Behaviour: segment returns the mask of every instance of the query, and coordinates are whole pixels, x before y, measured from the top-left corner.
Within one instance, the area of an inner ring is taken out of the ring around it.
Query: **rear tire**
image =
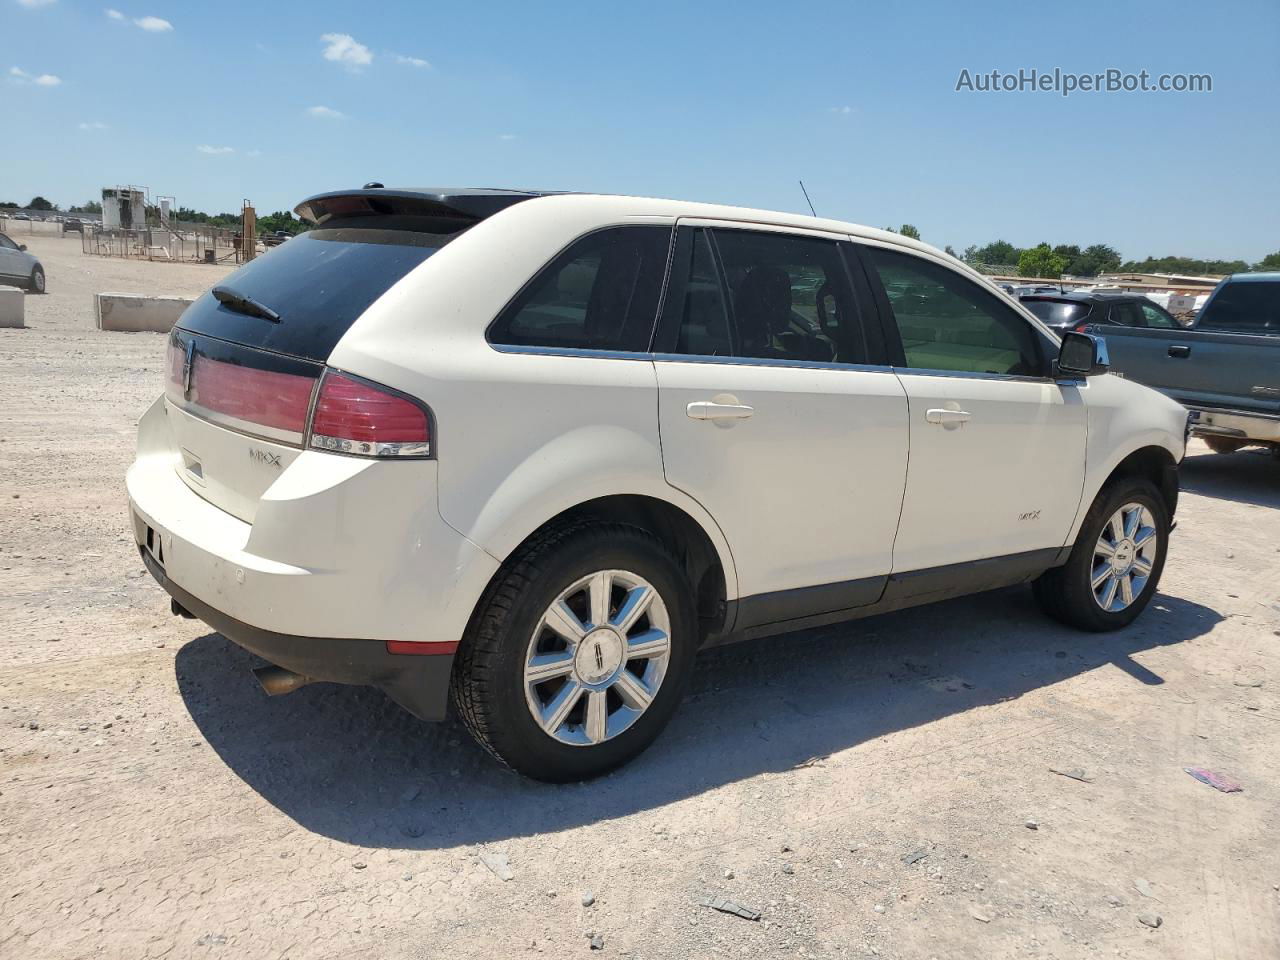
[[[1166,505],[1156,487],[1147,480],[1129,477],[1116,479],[1101,490],[1084,519],[1077,540],[1066,563],[1043,574],[1033,584],[1034,595],[1045,612],[1058,621],[1085,631],[1102,632],[1127,627],[1142,611],[1156,592],[1167,554],[1170,521]]]
[[[32,292],[43,295],[46,291],[46,280],[44,272],[40,265],[33,268],[29,283],[29,287]]]
[[[696,619],[691,594],[679,565],[659,540],[641,528],[621,523],[576,520],[550,526],[525,544],[503,565],[479,603],[455,660],[451,689],[455,707],[475,739],[497,759],[525,776],[549,782],[578,781],[600,776],[628,762],[651,744],[672,717],[687,684],[697,646]]]

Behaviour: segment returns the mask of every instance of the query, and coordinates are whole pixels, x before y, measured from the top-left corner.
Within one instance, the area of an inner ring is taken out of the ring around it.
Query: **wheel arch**
[[[1148,480],[1158,489],[1171,519],[1175,516],[1179,495],[1177,460],[1169,447],[1154,437],[1125,451],[1118,452],[1106,466],[1098,471],[1081,500],[1080,507],[1067,546],[1074,543],[1087,512],[1102,490],[1120,478],[1137,477]]]
[[[717,528],[714,537],[705,524],[676,503],[647,494],[613,494],[584,501],[564,509],[540,523],[523,537],[500,559],[504,564],[526,544],[550,526],[578,519],[629,523],[644,529],[659,539],[681,566],[694,598],[703,638],[723,628],[727,603],[736,581],[731,555]]]

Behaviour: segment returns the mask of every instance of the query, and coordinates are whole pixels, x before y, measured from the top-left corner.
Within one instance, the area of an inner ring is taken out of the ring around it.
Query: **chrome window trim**
[[[626,351],[590,348],[558,347],[535,345],[524,345],[502,344],[486,341],[495,352],[510,354],[593,358],[604,359],[651,360],[653,355],[646,351]]]
[[[890,373],[894,372],[892,367],[887,365],[861,364],[800,360],[781,358],[761,358],[715,355],[703,355],[672,353],[655,353],[650,356],[656,362],[677,362],[710,363],[739,366],[753,366],[829,370],[859,372],[875,372]]]
[[[917,368],[904,366],[894,368],[895,372],[904,375],[917,375],[935,377],[973,379],[992,381],[1029,382],[1034,383],[1061,383],[1061,378],[1046,376],[1019,375],[923,368]]]

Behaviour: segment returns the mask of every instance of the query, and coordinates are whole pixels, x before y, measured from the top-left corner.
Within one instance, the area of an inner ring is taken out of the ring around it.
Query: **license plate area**
[[[163,538],[159,531],[152,527],[140,518],[135,518],[136,532],[139,545],[163,568],[165,564],[165,555]]]

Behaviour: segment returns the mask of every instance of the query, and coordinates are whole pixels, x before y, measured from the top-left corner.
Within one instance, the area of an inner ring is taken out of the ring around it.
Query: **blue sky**
[[[37,192],[65,205],[97,197],[101,186],[132,182],[209,212],[235,209],[247,197],[263,212],[292,206],[310,193],[376,180],[392,185],[527,186],[676,197],[802,211],[801,176],[820,214],[877,226],[914,222],[928,242],[958,248],[1002,237],[1016,244],[1108,242],[1128,258],[1171,254],[1256,260],[1280,247],[1280,5],[1273,0],[1217,4],[1110,2],[1067,5],[837,2],[563,3],[184,2],[155,0],[0,0],[0,199],[24,203]],[[1107,69],[1212,74],[1212,93],[957,93],[959,73],[1032,68],[1088,73]]]

